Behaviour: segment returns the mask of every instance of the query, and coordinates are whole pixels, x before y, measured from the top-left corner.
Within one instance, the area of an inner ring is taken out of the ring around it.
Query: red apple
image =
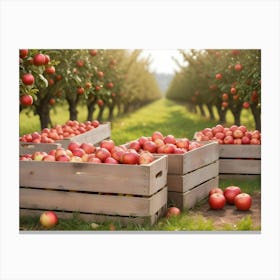
[[[210,196],[211,195],[214,193],[218,193],[223,194],[223,190],[221,188],[217,187],[213,188],[210,190],[208,195]]]
[[[249,194],[245,193],[241,193],[237,195],[236,195],[234,199],[234,203],[237,209],[243,211],[248,211],[250,208],[252,204],[252,198]]]
[[[105,148],[98,148],[95,153],[97,158],[99,158],[103,163],[106,159],[107,158],[111,156],[111,153]]]
[[[225,137],[225,134],[222,132],[217,132],[215,135],[216,139],[221,139],[222,141]]]
[[[134,150],[139,151],[141,148],[141,146],[138,140],[134,140],[133,142],[132,140],[129,144],[129,148],[136,149]]]
[[[35,151],[32,155],[32,160],[38,161],[42,161],[42,159],[48,154],[45,152],[39,151]]]
[[[245,135],[244,134],[241,130],[237,128],[237,130],[236,128],[233,132],[233,136],[235,139],[240,138],[241,138]]]
[[[241,145],[242,144],[242,140],[239,138],[235,139],[234,140],[234,144]]]
[[[183,154],[187,152],[187,150],[183,148],[177,148],[177,146],[174,150],[173,154]]]
[[[163,140],[158,138],[159,139],[155,139],[153,142],[156,144],[157,148],[158,148],[165,145],[164,141]]]
[[[112,157],[107,157],[104,162],[104,163],[109,164],[119,164],[119,162],[115,159]]]
[[[226,199],[224,195],[220,193],[216,193],[218,192],[211,194],[209,197],[208,202],[211,208],[217,210],[217,209],[221,209],[224,208],[224,207],[226,203]]]
[[[130,152],[125,152],[122,157],[121,162],[124,164],[139,164],[139,155],[138,153]]]
[[[173,154],[176,148],[177,148],[175,144],[168,143],[164,145],[163,148],[163,153],[166,154]]]
[[[191,142],[190,142],[188,150],[190,151],[198,148],[202,145],[201,144],[195,141]]]
[[[154,157],[153,154],[147,151],[142,151],[139,156],[139,164],[148,164],[154,161]]]
[[[44,161],[55,161],[56,160],[54,155],[46,154],[48,155],[46,155],[41,159]]]
[[[42,213],[40,217],[40,222],[43,227],[47,228],[51,228],[55,226],[58,222],[58,218],[56,214],[52,211],[46,211]]]
[[[229,135],[227,136],[223,139],[225,145],[226,144],[234,144],[234,140],[233,136]]]
[[[141,136],[138,140],[141,146],[142,148],[144,144],[144,143],[148,141],[149,140],[148,137],[144,136]]]
[[[250,140],[249,137],[245,136],[244,136],[241,138],[242,144],[250,144]]]
[[[164,138],[163,134],[161,132],[157,131],[156,131],[152,133],[152,137],[151,135],[153,141],[157,139],[159,139],[163,140]]]
[[[173,207],[169,207],[167,210],[166,217],[169,218],[172,216],[177,216],[181,214],[181,213],[180,209],[174,206]]]
[[[260,145],[260,140],[255,138],[253,138],[250,140],[250,144],[255,145]]]
[[[254,130],[252,133],[252,138],[260,139],[260,132],[258,130]]]
[[[157,149],[157,146],[153,141],[150,140],[146,141],[143,145],[143,149],[146,151],[148,151],[152,153],[156,153]]]
[[[111,156],[116,160],[119,162],[121,162],[122,157],[125,152],[125,150],[119,146],[115,146],[117,147],[114,147],[111,153]]]
[[[76,142],[70,142],[67,147],[67,149],[71,150],[72,151],[77,148],[80,148],[80,143]]]
[[[184,138],[180,138],[182,139],[177,139],[176,144],[177,147],[180,148],[188,149],[190,141],[188,140],[190,139]],[[211,133],[211,134],[212,135],[212,134],[213,133],[210,131],[208,133]],[[211,138],[213,137],[211,136]],[[210,136],[210,134],[209,135]]]
[[[115,144],[113,140],[109,139],[108,140],[104,139],[106,140],[102,140],[100,144],[100,147],[103,148],[107,149],[110,153],[111,152],[115,146]]]
[[[98,158],[94,156],[93,158],[93,156],[89,156],[87,160],[87,162],[92,163],[97,163],[98,164],[103,162]]]
[[[58,155],[60,156],[56,157],[56,161],[65,162],[69,162],[70,161],[70,157],[69,156],[65,154],[66,155],[61,154],[63,155]]]
[[[92,143],[82,143],[80,146],[80,148],[84,150],[86,154],[90,154],[94,153],[94,152],[96,148]]]
[[[175,146],[176,142],[176,138],[172,135],[167,135],[167,136],[163,138],[165,139],[163,139],[165,144],[174,144]]]
[[[232,204],[234,204],[234,200],[235,196],[241,193],[241,191],[240,187],[236,186],[229,186],[224,189],[224,195],[226,199],[227,203]]]

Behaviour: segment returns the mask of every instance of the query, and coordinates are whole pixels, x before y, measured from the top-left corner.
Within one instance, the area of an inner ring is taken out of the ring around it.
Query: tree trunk
[[[209,114],[210,120],[215,120],[215,116],[214,115],[212,103],[208,103],[206,104]]]
[[[50,114],[49,112],[48,95],[46,94],[45,98],[41,99],[39,104],[36,108],[36,112],[39,116],[40,120],[41,131],[42,130],[45,128],[49,127],[50,124],[51,126]]]
[[[219,123],[221,124],[225,124],[226,122],[226,113],[228,109],[222,109],[220,104],[216,105],[218,104],[214,105],[216,106],[219,116]]]
[[[198,104],[198,106],[200,110],[201,115],[204,117],[206,117],[206,114],[204,109],[203,104],[199,103],[201,104]]]
[[[95,98],[90,101],[88,101],[87,106],[88,113],[87,116],[87,120],[89,121],[93,121],[93,114],[96,108],[96,98]]]
[[[105,108],[105,106],[101,106],[103,107],[99,107],[99,111],[97,119],[99,122],[102,122],[104,110]]]
[[[238,106],[234,107],[231,107],[230,109],[234,117],[234,124],[238,126],[240,126],[240,122],[241,124],[240,120],[242,108],[242,106]]]
[[[113,103],[109,105],[109,113],[108,120],[111,121],[113,120],[113,114],[115,106],[115,102],[111,102]]]
[[[254,117],[255,123],[255,129],[261,131],[261,108],[254,104],[251,105],[251,110]]]
[[[69,105],[69,119],[72,120],[77,120],[78,116],[77,104],[78,104],[79,99],[78,95],[76,99],[68,98],[66,98]]]

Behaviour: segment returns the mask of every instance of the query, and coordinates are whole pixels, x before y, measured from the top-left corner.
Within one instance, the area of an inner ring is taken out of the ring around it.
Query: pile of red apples
[[[233,125],[230,127],[225,127],[220,124],[219,124],[214,127],[210,128],[204,128],[202,131],[196,132],[195,136],[196,140],[200,141],[204,141],[215,140],[220,144],[245,144],[260,145],[261,143],[261,134],[259,130],[250,131],[245,127],[247,126],[241,125],[242,126]]]
[[[44,143],[53,143],[58,140],[61,140],[73,137],[91,130],[98,127],[100,124],[98,120],[91,121],[87,121],[83,123],[75,120],[68,120],[65,124],[61,125],[56,125],[55,127],[51,128],[45,128],[40,132],[35,132],[28,134],[23,135],[20,139],[21,142]]]
[[[147,151],[136,151],[135,149],[129,148],[124,145],[116,146],[113,140],[107,139],[102,141],[98,147],[95,146],[91,143],[83,143],[71,142],[66,149],[62,147],[57,148],[52,150],[48,153],[40,151],[37,151],[32,154],[27,154],[20,156],[20,160],[48,161],[69,162],[78,162],[104,164],[148,164],[154,161],[155,158],[153,154]]]
[[[147,137],[148,136],[142,136],[136,140],[131,141],[127,144],[129,148],[133,148],[137,151],[147,151],[151,153],[162,154],[182,154],[200,147],[202,144],[196,141],[191,141],[187,138],[177,138],[173,135],[169,135],[165,136],[159,131],[154,131],[151,136]]]

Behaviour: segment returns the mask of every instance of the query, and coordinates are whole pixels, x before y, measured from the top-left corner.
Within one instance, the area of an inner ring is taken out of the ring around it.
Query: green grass
[[[124,116],[116,118],[111,124],[112,130],[111,135],[117,145],[122,144],[139,137],[143,135],[150,136],[154,130],[161,131],[164,135],[171,134],[177,137],[187,137],[191,140],[195,132],[201,130],[206,127],[211,127],[217,124],[219,121],[211,121],[207,118],[202,118],[198,115],[188,112],[185,106],[165,99],[161,99],[134,112]],[[116,230],[135,231],[208,231],[216,230],[212,220],[199,215],[190,214],[188,211],[184,211],[180,216],[168,219],[162,218],[155,226],[143,225],[137,225],[131,224],[127,226],[123,227],[117,223],[113,223]],[[97,229],[93,229],[90,222],[85,222],[80,219],[77,212],[71,220],[60,219],[58,225],[53,230],[86,231],[90,230],[109,231],[111,222],[100,223]],[[220,180],[220,187],[224,188],[228,185],[239,185],[244,192],[252,193],[256,191],[260,191],[260,180],[242,180]],[[35,131],[39,131],[39,119],[31,113],[28,117],[24,110],[20,115],[20,135]],[[43,230],[39,223],[39,217],[21,217],[20,222],[20,226],[21,230]],[[51,111],[51,118],[54,123],[65,123],[68,119],[68,112],[67,105],[56,107],[56,111]],[[224,224],[224,230],[257,230],[248,216],[235,227],[230,224]],[[250,127],[254,126],[253,119],[248,116],[248,110],[242,113],[242,123]],[[79,121],[85,121],[86,117],[86,108],[79,106]],[[229,115],[228,120],[228,125],[234,124]],[[201,202],[206,204],[206,201]]]

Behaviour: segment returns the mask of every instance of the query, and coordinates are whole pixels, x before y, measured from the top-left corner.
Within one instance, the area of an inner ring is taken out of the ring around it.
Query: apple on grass
[[[224,195],[218,192],[214,193],[209,196],[208,202],[212,210],[213,209],[217,210],[219,209],[223,209],[226,203],[226,199]]]
[[[166,217],[169,218],[173,216],[179,216],[181,213],[180,209],[174,206],[170,207],[167,209]]]
[[[58,222],[58,218],[56,214],[54,213],[56,212],[50,211],[46,211],[42,213],[40,217],[40,222],[43,227],[47,228],[51,228],[55,226]]]
[[[234,200],[237,195],[241,193],[241,191],[240,187],[236,186],[229,186],[224,189],[224,195],[226,199],[227,203],[232,204],[234,204]]]
[[[245,193],[241,193],[237,195],[236,195],[234,199],[234,203],[237,209],[243,211],[248,211],[250,208],[252,204],[252,198],[249,194]]]

